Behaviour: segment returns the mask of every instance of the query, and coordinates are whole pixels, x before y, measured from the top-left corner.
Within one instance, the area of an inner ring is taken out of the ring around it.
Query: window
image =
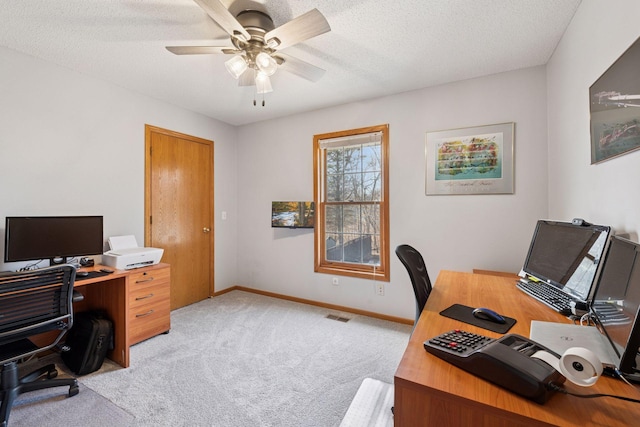
[[[389,218],[388,195],[388,124],[371,127],[318,135],[314,135],[314,198],[316,206],[315,249],[315,272],[343,275],[389,281]]]

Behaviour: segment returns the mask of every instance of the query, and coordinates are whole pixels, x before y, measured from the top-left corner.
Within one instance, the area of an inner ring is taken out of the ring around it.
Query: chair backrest
[[[55,347],[73,323],[72,295],[76,272],[75,267],[65,264],[56,266],[21,272],[0,275],[0,345],[6,345],[45,332],[56,330],[60,331],[52,342],[35,350],[20,356],[24,357]],[[16,358],[9,358],[1,361],[3,364]]]
[[[416,306],[415,321],[416,324],[432,290],[432,285],[423,258],[419,252],[409,245],[404,244],[399,246],[395,249],[396,254],[407,270],[414,290],[416,301]]]

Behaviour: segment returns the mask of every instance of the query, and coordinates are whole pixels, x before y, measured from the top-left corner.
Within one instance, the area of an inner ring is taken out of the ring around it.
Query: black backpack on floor
[[[77,313],[74,315],[72,328],[68,332],[66,341],[61,356],[65,364],[77,375],[82,375],[90,373],[100,369],[107,354],[108,350],[113,349],[113,324],[103,313],[92,311]]]

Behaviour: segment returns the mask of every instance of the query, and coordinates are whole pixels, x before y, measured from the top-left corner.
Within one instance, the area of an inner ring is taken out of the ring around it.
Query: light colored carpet
[[[360,387],[341,423],[340,427],[393,427],[394,423],[392,409],[394,401],[394,385],[370,378],[365,378]]]
[[[239,291],[234,291],[172,312],[172,328],[169,334],[157,336],[131,348],[131,368],[123,369],[107,361],[99,371],[79,378],[84,387],[79,395],[66,400],[72,406],[75,399],[84,399],[85,390],[90,389],[108,401],[113,411],[131,415],[132,419],[112,424],[120,427],[129,426],[338,426],[363,380],[368,377],[391,383],[409,338],[411,326],[345,313],[337,313],[321,308]],[[46,417],[47,423],[40,423],[41,418],[22,425],[80,425],[54,418],[55,412]],[[328,313],[351,318],[347,323],[325,318]],[[103,426],[99,419],[94,418],[84,426]],[[19,407],[11,418],[19,416]]]

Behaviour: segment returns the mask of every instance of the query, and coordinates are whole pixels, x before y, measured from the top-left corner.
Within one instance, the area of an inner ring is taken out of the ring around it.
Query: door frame
[[[209,297],[213,296],[215,291],[215,267],[214,263],[215,257],[215,222],[214,199],[214,182],[215,178],[214,161],[214,143],[213,141],[146,124],[145,125],[145,179],[144,202],[144,236],[145,246],[151,246],[151,201],[152,197],[151,190],[151,137],[152,133],[158,133],[203,144],[209,145],[211,149],[211,179],[209,185],[210,210],[211,214],[211,231],[209,234],[210,251],[209,256]]]

